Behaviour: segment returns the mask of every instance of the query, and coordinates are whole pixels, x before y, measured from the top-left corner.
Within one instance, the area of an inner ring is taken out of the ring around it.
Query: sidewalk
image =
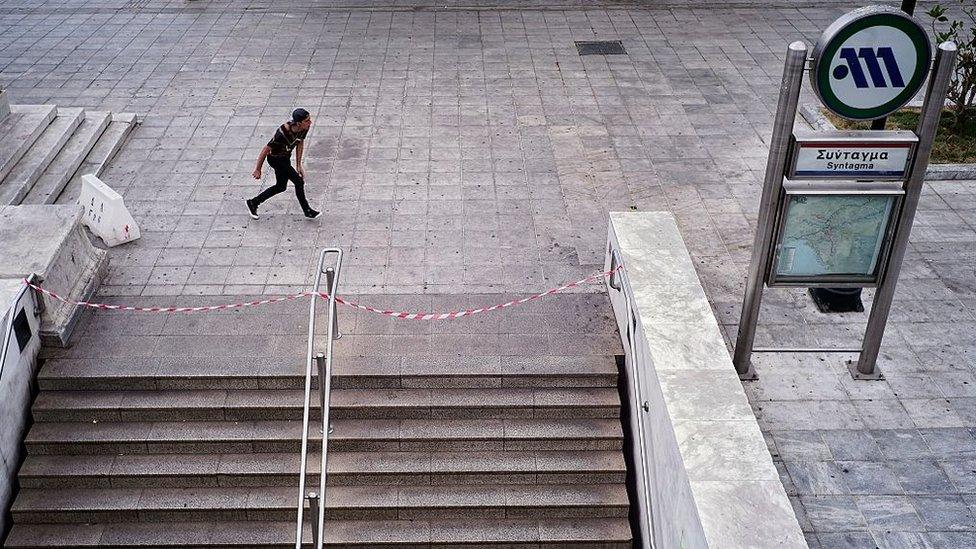
[[[789,41],[822,24],[792,10],[708,12],[630,9],[549,11],[343,12],[303,10],[292,16],[281,13],[199,13],[187,5],[185,14],[83,8],[67,24],[58,13],[10,21],[3,56],[13,59],[0,73],[16,101],[105,106],[136,113],[144,120],[104,178],[123,195],[144,229],[141,242],[113,252],[113,274],[102,289],[104,295],[279,294],[305,288],[318,247],[339,244],[348,250],[346,292],[453,293],[536,290],[582,277],[602,265],[607,210],[667,209],[677,214],[690,248],[707,265],[744,265],[751,240],[750,221],[766,152],[763,146],[779,76],[778,58]],[[311,110],[315,120],[307,151],[309,196],[324,212],[317,224],[302,220],[290,192],[269,202],[260,221],[249,220],[241,200],[262,186],[249,177],[258,150],[297,103]],[[578,57],[573,40],[623,39],[630,55]],[[740,298],[724,272],[705,278],[721,298]]]

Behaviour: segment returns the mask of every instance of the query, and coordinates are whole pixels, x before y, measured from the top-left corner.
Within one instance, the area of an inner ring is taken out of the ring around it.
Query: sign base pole
[[[876,368],[870,373],[863,373],[858,370],[858,362],[851,360],[846,361],[849,372],[854,380],[860,380],[877,381],[884,380],[884,376],[880,370]]]

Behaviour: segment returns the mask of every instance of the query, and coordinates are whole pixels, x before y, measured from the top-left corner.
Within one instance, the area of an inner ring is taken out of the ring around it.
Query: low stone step
[[[16,205],[20,203],[84,119],[84,110],[80,108],[57,108],[57,115],[49,124],[20,160],[0,183],[0,205]]]
[[[329,548],[362,549],[385,547],[515,547],[538,548],[564,547],[578,549],[631,549],[631,536],[628,520],[620,518],[593,519],[490,520],[486,519],[391,521],[328,521],[325,528],[324,541]],[[293,521],[242,521],[238,522],[187,522],[176,528],[170,523],[77,524],[15,524],[6,542],[6,547],[20,549],[51,547],[91,547],[138,548],[150,547],[187,548],[204,546],[221,547],[278,548],[294,547],[295,525]],[[311,531],[305,527],[305,542],[310,542]]]
[[[426,486],[332,486],[326,492],[327,516],[333,520],[411,520],[460,518],[509,519],[626,517],[628,502],[624,485],[482,485]],[[20,491],[11,511],[16,523],[91,523],[215,521],[288,521],[296,515],[297,487],[262,487],[244,488],[222,487],[218,488],[76,489],[25,489]]]
[[[437,485],[504,484],[594,484],[623,483],[626,472],[622,452],[539,451],[535,452],[504,451],[468,453],[446,452],[330,452],[328,485],[391,485],[424,484]],[[300,463],[299,453],[220,454],[179,455],[175,454],[123,455],[28,455],[20,470],[18,479],[23,488],[160,488],[297,486]],[[309,484],[319,483],[320,455],[313,452],[308,458]]]
[[[455,419],[619,417],[619,396],[614,388],[505,388],[501,389],[335,389],[331,397],[332,418],[393,419]],[[38,394],[33,409],[34,420],[38,422],[83,421],[174,421],[179,420],[212,421],[226,420],[235,421],[299,419],[303,417],[304,391],[295,389],[269,390],[47,391]],[[312,418],[321,418],[317,391],[312,392]]]
[[[83,120],[74,133],[67,141],[60,151],[24,198],[21,203],[26,204],[53,204],[71,179],[111,121],[111,113],[104,111],[86,111]]]
[[[407,388],[598,387],[616,387],[618,374],[614,357],[602,355],[550,357],[427,357],[423,358],[341,357],[334,361],[333,386],[338,389],[367,388]],[[240,358],[205,357],[183,358],[142,356],[123,358],[84,358],[60,357],[48,359],[38,375],[41,390],[242,389],[304,389],[304,370],[300,361],[287,358]]]
[[[81,177],[89,173],[100,177],[106,166],[122,147],[126,139],[136,125],[136,115],[128,113],[112,113],[110,122],[74,174],[61,193],[56,199],[56,203],[63,204],[75,203],[80,195],[81,187]]]
[[[0,181],[4,181],[9,173],[42,134],[54,119],[57,113],[57,107],[53,105],[10,105],[11,112],[0,121]]]
[[[481,420],[376,420],[338,419],[332,422],[335,431],[330,435],[330,451],[458,451],[551,450],[613,450],[622,448],[622,435],[619,419],[503,419]],[[30,454],[183,453],[285,452],[300,450],[301,421],[290,421],[192,422],[164,422],[36,423],[25,439]]]

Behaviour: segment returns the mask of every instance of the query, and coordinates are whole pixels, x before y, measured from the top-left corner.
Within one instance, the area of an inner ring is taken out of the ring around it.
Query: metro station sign
[[[806,45],[800,41],[791,43],[787,50],[759,206],[759,215],[733,358],[740,380],[758,378],[750,357],[756,352],[858,352],[858,361],[847,361],[853,379],[882,379],[877,360],[933,144],[959,48],[951,41],[939,44],[932,68],[933,49],[924,27],[912,17],[890,7],[874,6],[851,11],[831,24],[818,41],[812,57],[810,81],[820,101],[832,112],[850,120],[872,120],[884,117],[911,101],[931,73],[915,132],[795,132],[796,111],[808,62]],[[877,287],[860,349],[840,348],[754,347],[764,287]]]
[[[908,103],[921,90],[932,61],[932,47],[926,30],[917,20],[897,9],[886,6],[872,6],[852,11],[839,18],[824,31],[813,50],[813,65],[810,74],[811,86],[825,107],[837,115],[850,120],[871,120],[884,117]]]
[[[790,158],[786,175],[790,180],[821,179],[851,179],[872,181],[887,180],[902,180],[906,175],[918,140],[916,134],[910,131],[830,131],[824,132],[796,131],[792,137]]]

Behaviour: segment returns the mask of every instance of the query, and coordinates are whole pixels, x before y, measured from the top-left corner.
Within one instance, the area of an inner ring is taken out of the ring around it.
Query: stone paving
[[[581,277],[601,267],[609,210],[669,210],[675,215],[714,309],[729,337],[735,333],[783,53],[790,40],[812,41],[843,9],[671,9],[619,4],[549,4],[552,9],[343,9],[325,4],[309,6],[239,2],[48,2],[37,5],[0,1],[0,80],[17,103],[49,103],[137,112],[144,120],[103,178],[124,196],[143,229],[142,241],[111,251],[112,272],[101,297],[161,301],[198,294],[219,301],[246,294],[277,294],[306,288],[318,247],[339,244],[348,252],[342,283],[347,294],[501,294],[529,292]],[[925,189],[881,358],[884,382],[852,382],[841,355],[767,355],[756,358],[760,381],[745,385],[812,547],[973,547],[976,538],[976,183],[934,181]],[[319,222],[306,222],[290,193],[271,200],[259,222],[248,219],[240,201],[261,186],[249,177],[256,153],[294,105],[308,107],[315,119],[307,153],[310,197],[325,213]],[[757,344],[851,345],[862,333],[866,314],[819,316],[802,291],[768,291]],[[573,40],[621,39],[629,56],[580,58]]]
[[[123,193],[143,226],[143,241],[113,258],[116,267],[103,292],[122,295],[281,293],[305,286],[318,247],[338,243],[350,250],[344,286],[347,292],[427,293],[509,291],[546,286],[590,273],[602,262],[607,210],[670,208],[681,216],[693,251],[705,257],[746,257],[750,231],[744,212],[752,210],[777,74],[776,59],[785,44],[800,35],[795,26],[818,28],[807,16],[790,26],[765,17],[753,21],[748,12],[728,13],[743,24],[734,30],[707,13],[633,10],[384,12],[300,11],[294,16],[233,12],[176,14],[130,11],[89,14],[87,10],[39,16],[5,16],[2,60],[10,59],[0,74],[15,100],[105,107],[141,114],[144,121],[104,178]],[[315,117],[308,153],[310,195],[325,217],[313,225],[298,216],[294,198],[286,194],[267,204],[266,219],[251,223],[240,200],[259,191],[249,176],[258,150],[295,104],[305,105]],[[630,56],[579,58],[573,39],[623,38]]]

